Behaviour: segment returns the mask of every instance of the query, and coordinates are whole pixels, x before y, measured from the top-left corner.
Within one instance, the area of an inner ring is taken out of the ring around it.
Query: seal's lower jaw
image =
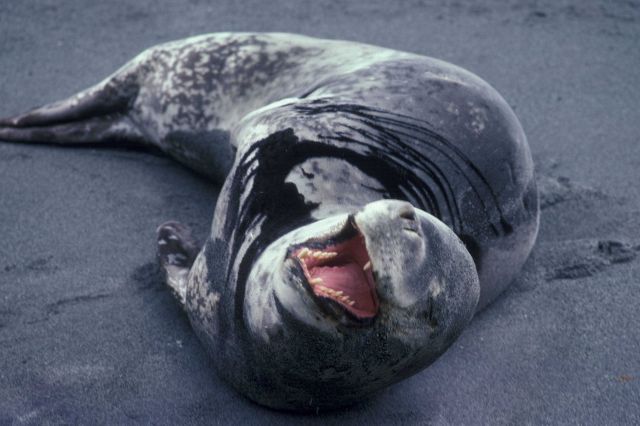
[[[314,238],[290,248],[288,257],[294,259],[303,275],[307,288],[322,307],[335,312],[336,306],[341,311],[347,313],[351,318],[362,322],[366,322],[373,319],[378,313],[379,304],[372,272],[370,259],[367,250],[364,237],[350,217],[341,231],[334,235],[327,236],[323,238]]]

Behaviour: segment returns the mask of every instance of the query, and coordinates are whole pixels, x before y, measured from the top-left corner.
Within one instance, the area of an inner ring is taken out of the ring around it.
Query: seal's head
[[[404,201],[382,200],[367,205],[357,213],[334,216],[297,229],[278,239],[260,256],[249,279],[255,298],[245,306],[249,326],[273,352],[268,358],[275,363],[281,357],[287,371],[282,373],[286,388],[295,387],[301,397],[315,400],[314,407],[343,405],[416,372],[427,366],[448,348],[473,316],[479,294],[478,278],[472,258],[456,235],[438,219]],[[284,379],[295,371],[296,380]],[[264,309],[271,302],[277,309]],[[275,271],[267,276],[259,271]]]

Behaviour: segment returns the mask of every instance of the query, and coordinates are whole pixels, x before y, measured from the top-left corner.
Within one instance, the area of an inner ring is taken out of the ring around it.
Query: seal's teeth
[[[335,252],[334,252],[312,251],[314,252],[309,252],[309,255],[317,259],[329,259],[334,257],[338,255],[338,254],[339,253]]]
[[[367,271],[371,269],[371,261],[369,261],[364,265],[363,270],[366,271]]]
[[[316,287],[324,296],[328,296],[332,294],[332,290],[331,289],[320,284]]]
[[[309,280],[309,282],[314,288],[316,295],[325,297],[329,297],[344,304],[351,306],[355,306],[355,301],[342,291],[333,289],[325,286],[321,278],[317,277]]]
[[[312,285],[320,285],[320,287],[323,283],[323,281],[321,278],[317,277],[318,278],[313,278],[309,280],[309,283]],[[322,289],[326,289],[326,287],[322,287]]]
[[[306,247],[302,249],[297,255],[298,258],[303,259],[310,253],[310,250]]]

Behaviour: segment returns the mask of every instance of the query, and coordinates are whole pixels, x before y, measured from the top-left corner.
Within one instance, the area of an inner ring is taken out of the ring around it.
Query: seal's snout
[[[416,209],[411,203],[405,201],[395,200],[381,200],[369,204],[360,212],[354,218],[357,223],[366,222],[370,225],[374,225],[377,227],[389,225],[389,230],[396,228],[421,236],[420,229],[419,220]]]
[[[402,240],[406,237],[415,239],[416,237],[422,239],[424,236],[421,228],[420,221],[416,208],[408,202],[397,200],[381,200],[369,204],[361,211],[352,218],[354,222],[371,240],[375,239]]]
[[[374,275],[377,281],[379,298],[383,304],[404,308],[414,305],[418,301],[424,298],[425,279],[423,271],[430,261],[427,256],[427,249],[429,242],[424,229],[424,214],[408,202],[397,200],[380,200],[368,204],[354,216],[354,222],[364,235],[374,269]]]
[[[397,207],[397,213],[400,218],[411,221],[415,221],[416,220],[416,216],[415,209],[410,203],[400,203]]]
[[[396,210],[392,211],[400,220],[401,226],[403,231],[414,235],[422,238],[422,234],[420,231],[420,225],[417,217],[416,210],[410,203],[403,202],[399,202],[397,206],[394,206]]]

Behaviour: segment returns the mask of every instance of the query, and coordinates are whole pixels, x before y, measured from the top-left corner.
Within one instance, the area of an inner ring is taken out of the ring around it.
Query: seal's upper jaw
[[[379,306],[371,264],[364,237],[355,224],[351,216],[337,234],[319,238],[314,238],[290,248],[288,257],[295,261],[303,275],[307,288],[315,297],[317,301],[329,308],[339,307],[344,312],[354,319],[362,321],[371,320],[378,314]]]

